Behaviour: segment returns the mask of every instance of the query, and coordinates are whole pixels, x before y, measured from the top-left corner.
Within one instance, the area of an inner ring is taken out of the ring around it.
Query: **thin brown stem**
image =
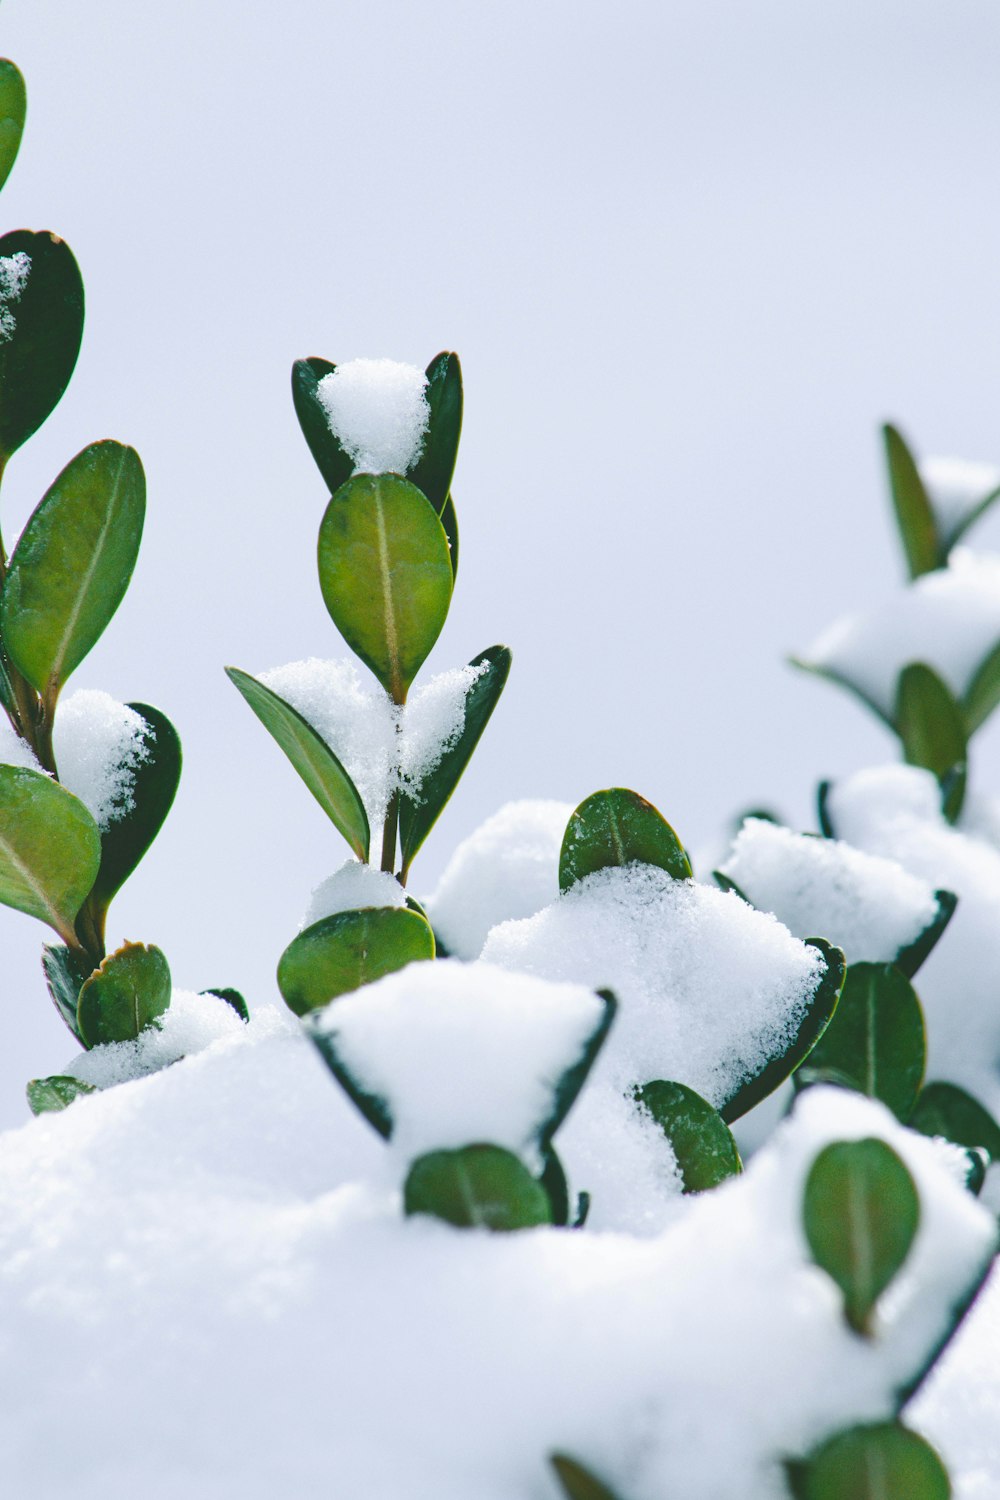
[[[393,792],[390,798],[383,827],[383,838],[381,860],[381,871],[392,874],[394,870],[399,806],[399,795],[398,790]]]

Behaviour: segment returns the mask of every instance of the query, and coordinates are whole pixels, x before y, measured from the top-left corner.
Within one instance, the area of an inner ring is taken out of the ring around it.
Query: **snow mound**
[[[80,689],[59,705],[54,727],[53,746],[60,782],[85,804],[101,830],[118,821],[134,808],[133,792],[137,767],[149,757],[145,722],[139,713],[102,691]]]
[[[302,925],[303,929],[327,917],[349,910],[378,907],[403,907],[406,903],[406,892],[394,876],[356,860],[349,859],[313,890]]]
[[[41,772],[42,769],[31,747],[14,730],[5,714],[0,711],[0,763]]]
[[[203,1050],[220,1040],[241,1034],[245,1024],[229,1004],[216,995],[174,990],[169,1007],[158,1023],[146,1028],[134,1041],[103,1044],[74,1057],[64,1070],[65,1074],[103,1089],[138,1079]]]
[[[430,415],[425,393],[428,380],[424,372],[415,366],[386,359],[359,359],[342,364],[318,382],[317,392],[331,431],[355,465],[355,473],[406,473],[419,458]]]
[[[1000,466],[981,462],[974,462],[952,457],[929,456],[918,463],[918,470],[934,514],[939,534],[947,538],[964,525],[988,495],[1000,488]]]

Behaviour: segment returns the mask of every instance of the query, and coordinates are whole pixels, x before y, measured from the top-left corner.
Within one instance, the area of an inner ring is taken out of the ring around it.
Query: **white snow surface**
[[[465,666],[439,673],[415,691],[403,709],[395,706],[383,688],[364,680],[353,661],[310,658],[260,673],[260,680],[294,707],[318,733],[342,763],[358,790],[373,830],[382,828],[390,795],[398,789],[419,803],[421,781],[433,772],[447,750],[457,742],[465,726],[466,694],[489,665]]]
[[[349,859],[313,890],[302,925],[303,929],[325,918],[344,911],[376,907],[403,907],[406,903],[406,892],[394,876],[354,859]]]
[[[732,879],[758,909],[773,912],[797,938],[822,937],[843,949],[849,962],[890,962],[932,922],[938,910],[933,887],[906,871],[895,861],[863,853],[843,841],[806,836],[760,819],[748,818],[739,831],[729,857],[719,869]]]
[[[12,304],[19,302],[25,287],[31,267],[31,257],[25,252],[21,251],[9,256],[0,257],[0,342],[9,342],[16,330],[16,316],[12,309]]]
[[[42,769],[32,749],[13,728],[5,713],[0,712],[0,763],[41,772]]]
[[[560,849],[573,804],[550,800],[521,800],[504,805],[457,846],[433,894],[423,902],[433,925],[451,954],[466,959],[478,958],[491,927],[512,919],[532,916],[559,896],[558,871]]]
[[[218,996],[174,989],[168,1010],[157,1023],[145,1029],[134,1041],[104,1044],[74,1056],[64,1069],[64,1073],[102,1089],[138,1079],[203,1050],[221,1038],[237,1035],[245,1024],[233,1008]]]
[[[918,1366],[993,1239],[991,1218],[955,1184],[932,1143],[907,1133],[878,1105],[847,1093],[813,1089],[744,1176],[705,1196],[676,1200],[674,1220],[656,1237],[548,1229],[493,1235],[402,1216],[393,1157],[347,1102],[288,1018],[264,1010],[236,1034],[154,1076],[86,1098],[0,1137],[0,1447],[5,1493],[41,1500],[150,1500],[354,1496],[391,1500],[557,1500],[545,1456],[555,1448],[573,1453],[630,1500],[721,1500],[737,1480],[741,1500],[785,1500],[777,1456],[802,1451],[844,1425],[889,1415],[893,1388]],[[809,1261],[800,1222],[804,1178],[818,1150],[831,1139],[882,1136],[904,1157],[922,1196],[919,1236],[900,1277],[881,1301],[874,1340],[860,1340],[846,1328],[836,1287]],[[969,1394],[961,1380],[949,1391],[945,1371],[930,1412],[947,1433]],[[973,1323],[984,1376],[996,1389],[996,1367]]]
[[[355,473],[406,473],[419,459],[430,416],[425,394],[427,383],[426,373],[415,366],[386,359],[361,358],[340,365],[318,382],[317,392],[331,430],[355,465]]]
[[[406,1162],[425,1152],[488,1141],[520,1154],[532,1151],[535,1135],[553,1112],[555,1093],[564,1072],[575,1064],[604,1015],[604,1005],[591,989],[507,972],[491,965],[448,960],[413,963],[310,1014],[307,1028],[334,1042],[339,1059],[366,1091],[386,1100],[393,1119],[392,1144]]]
[[[1000,467],[992,464],[941,456],[929,456],[918,463],[918,471],[927,493],[940,535],[947,539],[955,532],[990,494],[1000,488]]]
[[[934,668],[959,698],[966,692],[979,666],[1000,641],[1000,556],[977,554],[963,548],[953,550],[947,567],[923,575],[871,610],[842,618],[824,632],[804,654],[805,662],[831,670],[864,693],[887,717],[893,716],[899,671],[908,664],[920,661]]]
[[[61,783],[84,803],[102,831],[133,809],[135,775],[139,765],[149,757],[145,720],[137,712],[100,690],[79,690],[60,703],[56,716],[53,737],[53,749]]]

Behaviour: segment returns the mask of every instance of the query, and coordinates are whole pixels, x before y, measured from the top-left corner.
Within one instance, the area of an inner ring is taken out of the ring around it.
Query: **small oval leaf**
[[[948,1475],[937,1453],[922,1437],[894,1422],[855,1427],[837,1434],[812,1453],[797,1475],[796,1493],[800,1500],[948,1500],[952,1493]]]
[[[352,650],[369,667],[397,704],[405,701],[406,692],[441,631],[448,612],[454,582],[446,534],[434,509],[419,488],[395,475],[362,474],[346,482],[330,500],[320,528],[318,557],[321,591],[330,616]]]
[[[220,987],[218,988],[210,988],[199,993],[205,995],[211,995],[220,999],[230,1006],[244,1023],[248,1024],[250,1020],[249,1008],[241,992],[231,987]]]
[[[559,867],[560,890],[564,892],[581,879],[604,868],[622,866],[632,862],[646,863],[663,869],[677,880],[692,878],[691,864],[678,836],[654,806],[634,791],[623,788],[612,788],[596,792],[582,802],[570,817],[561,848]]]
[[[903,1161],[883,1140],[868,1138],[863,1140],[832,1143],[817,1155],[806,1182],[803,1211],[804,1230],[814,1261],[833,1279],[844,1295],[846,1320],[857,1333],[868,1336],[872,1314],[878,1299],[905,1263],[919,1226],[920,1206],[916,1187]]]
[[[922,1084],[926,1059],[926,1036],[922,1010],[918,999],[906,976],[892,965],[865,963],[850,964],[837,1010],[825,1032],[810,1054],[809,1069],[838,1073],[850,1080],[853,1088],[886,1104],[902,1121],[908,1119]]]
[[[95,880],[100,860],[100,837],[96,824],[83,803],[47,776],[29,769],[0,764],[0,902],[35,917],[51,926],[71,949],[80,949],[72,924]]]
[[[18,154],[25,122],[27,102],[24,79],[16,65],[9,60],[3,58],[0,62],[0,189],[6,181]]]
[[[927,1136],[942,1136],[957,1145],[972,1149],[983,1148],[993,1161],[1000,1161],[1000,1125],[978,1100],[956,1085],[943,1081],[931,1081],[922,1088],[907,1123],[911,1128]]]
[[[898,430],[889,423],[882,427],[892,500],[911,578],[915,578],[942,565],[945,559],[942,555],[931,503],[910,449]]]
[[[36,1116],[50,1112],[58,1112],[64,1110],[80,1096],[97,1092],[94,1086],[68,1075],[56,1075],[41,1079],[30,1080],[26,1087],[26,1098],[32,1114]]]
[[[683,1084],[673,1081],[655,1080],[635,1090],[636,1101],[655,1121],[669,1141],[682,1176],[684,1193],[702,1192],[741,1172],[742,1165],[735,1139],[717,1111],[695,1091]]]
[[[87,1048],[114,1042],[132,1041],[167,1011],[171,998],[171,975],[165,955],[156,946],[127,943],[106,958],[81,988],[78,1004],[78,1023],[81,1039]]]
[[[965,787],[965,768],[968,756],[967,736],[963,713],[950,689],[936,672],[925,663],[910,663],[900,674],[897,687],[895,725],[902,742],[906,763],[930,770],[942,781],[952,773],[944,801],[944,811],[953,823],[961,811]]]
[[[73,371],[81,344],[84,310],[83,285],[75,259],[66,243],[51,233],[20,230],[0,237],[0,263],[6,264],[5,294],[0,294],[0,465],[8,459],[43,423],[62,397]]]
[[[456,1150],[438,1151],[419,1157],[411,1167],[404,1186],[404,1210],[407,1216],[422,1214],[436,1217],[458,1227],[510,1231],[551,1223],[551,1208],[546,1192],[519,1159],[509,1151],[491,1144],[475,1144]]]
[[[341,446],[330,426],[327,414],[318,396],[318,384],[325,376],[334,372],[337,366],[317,356],[294,362],[292,373],[292,393],[295,412],[310,451],[331,494],[335,493],[353,474],[354,463]]]
[[[430,414],[427,431],[418,461],[408,472],[407,476],[425,495],[440,516],[448,499],[456,462],[463,416],[463,394],[461,368],[457,353],[444,352],[435,357],[426,369],[427,383],[425,395]]]
[[[343,911],[312,924],[291,941],[279,960],[277,975],[279,988],[289,1008],[300,1016],[414,961],[434,958],[434,935],[426,920],[410,909],[385,907]]]

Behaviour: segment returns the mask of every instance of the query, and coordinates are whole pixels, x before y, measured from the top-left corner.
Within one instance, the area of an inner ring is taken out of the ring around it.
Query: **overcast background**
[[[584,0],[287,0],[281,8],[226,1],[4,0],[0,47],[26,74],[30,115],[20,157],[0,203],[0,224],[58,231],[76,251],[87,290],[87,325],[77,372],[57,412],[10,464],[0,507],[11,540],[56,473],[86,443],[108,435],[136,445],[147,469],[149,510],[141,557],[127,600],[72,684],[158,704],[176,722],[186,750],[181,792],[162,835],[113,908],[108,937],[160,943],[182,987],[237,984],[254,1004],[275,999],[274,968],[314,886],[347,850],[223,674],[228,662],[255,671],[295,658],[346,652],[323,609],[315,574],[315,537],[326,495],[293,417],[287,378],[294,357],[390,356],[423,365],[442,347],[462,355],[467,417],[455,485],[463,555],[453,610],[428,668],[458,665],[497,640],[514,649],[511,682],[475,760],[414,870],[414,889],[427,891],[458,840],[505,800],[532,795],[576,801],[602,785],[629,784],[653,800],[696,849],[746,803],[766,801],[810,827],[814,781],[892,755],[892,742],[846,698],[782,664],[832,618],[887,591],[902,572],[886,504],[876,424],[893,416],[922,450],[1000,461],[999,9],[994,0],[663,0],[597,5]],[[17,913],[0,911],[0,1124],[24,1119],[23,1081],[61,1068],[76,1047],[50,1005],[37,962],[44,929]],[[978,740],[980,778],[988,782],[1000,742],[995,732]],[[1000,523],[986,524],[977,541],[1000,545]]]

